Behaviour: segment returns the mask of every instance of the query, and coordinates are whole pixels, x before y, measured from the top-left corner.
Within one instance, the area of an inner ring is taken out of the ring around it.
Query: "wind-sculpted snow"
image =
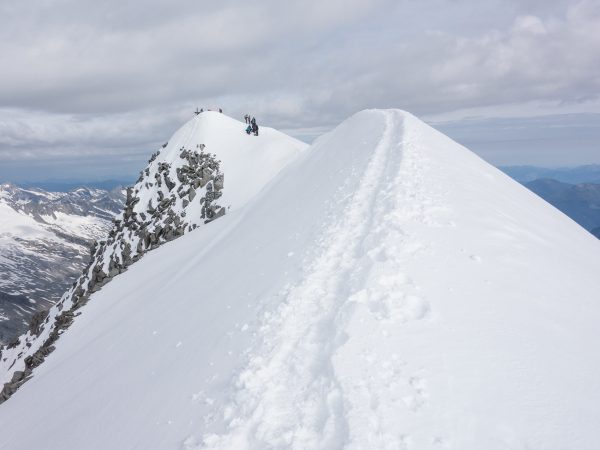
[[[189,122],[177,132],[163,150],[153,154],[134,187],[128,188],[124,211],[116,218],[107,239],[96,242],[91,250],[91,259],[81,276],[49,312],[41,312],[34,316],[28,332],[13,343],[0,350],[0,380],[5,383],[0,395],[0,403],[8,399],[32,374],[33,370],[53,351],[60,334],[72,324],[78,310],[89,301],[91,294],[98,291],[148,251],[191,231],[224,215],[227,209],[219,204],[224,190],[224,174],[220,169],[221,162],[215,154],[210,154],[202,139],[212,140],[210,135],[203,132],[207,122],[216,122],[214,133],[235,131],[234,144],[260,148],[252,157],[259,161],[271,161],[271,146],[282,143],[280,160],[296,153],[303,146],[291,138],[281,139],[281,134],[266,130],[266,138],[247,142],[254,137],[244,136],[242,124],[222,116],[206,113]],[[225,157],[230,156],[231,149],[220,147],[231,143],[231,138],[224,137],[215,146]],[[229,196],[235,201],[252,193],[250,188],[241,194]],[[250,175],[247,182],[256,189],[261,185]],[[278,170],[275,166],[262,168],[263,174]]]
[[[600,285],[599,241],[549,205],[465,149],[405,112],[372,110],[358,113],[315,142],[297,161],[289,165],[243,208],[229,210],[223,218],[150,253],[97,293],[59,340],[54,351],[16,395],[0,407],[0,421],[9,432],[0,434],[0,449],[150,448],[195,450],[222,449],[453,449],[468,450],[597,448],[600,359],[596,348]],[[220,204],[225,206],[230,176],[224,164],[225,184]]]

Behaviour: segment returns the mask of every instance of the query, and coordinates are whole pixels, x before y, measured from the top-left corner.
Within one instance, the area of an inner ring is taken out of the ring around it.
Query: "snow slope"
[[[596,449],[600,407],[600,356],[596,344],[600,317],[600,243],[574,222],[476,156],[407,113],[395,110],[360,112],[323,137],[242,208],[151,252],[95,295],[30,380],[0,408],[0,449],[180,448],[184,449],[305,448],[388,449]]]

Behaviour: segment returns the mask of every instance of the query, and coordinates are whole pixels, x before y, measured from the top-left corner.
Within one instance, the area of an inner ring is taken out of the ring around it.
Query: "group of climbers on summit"
[[[251,118],[249,114],[246,114],[244,117],[246,125],[247,123],[248,125],[246,129],[246,132],[248,135],[252,133],[256,136],[258,136],[258,130],[259,130],[255,117]]]
[[[248,135],[253,134],[258,137],[259,128],[256,121],[256,117],[252,117],[248,114],[245,114],[244,118],[247,125],[248,125],[245,131]],[[197,107],[193,114],[198,115],[204,112],[203,108],[199,109]],[[220,107],[218,110],[219,114],[223,112]],[[209,108],[207,111],[211,111]]]

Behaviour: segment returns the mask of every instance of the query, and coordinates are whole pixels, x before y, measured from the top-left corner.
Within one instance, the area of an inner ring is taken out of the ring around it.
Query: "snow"
[[[210,449],[294,448],[351,449],[596,449],[600,411],[600,355],[597,350],[600,280],[600,243],[570,219],[462,147],[405,112],[393,110],[360,111],[305,151],[279,160],[275,145],[252,171],[248,169],[250,151],[260,152],[258,140],[244,134],[231,119],[213,113],[204,125],[196,119],[169,143],[176,146],[188,136],[215,136],[225,178],[224,195],[233,206],[224,217],[151,252],[94,295],[29,382],[0,407],[0,449],[145,448]],[[240,134],[249,146],[248,155],[238,158]]]
[[[69,235],[91,240],[107,233],[110,223],[97,217],[89,216],[81,216],[56,212],[54,216],[43,216],[45,223],[37,220],[30,215],[11,206],[9,195],[0,189],[0,265],[5,269],[0,280],[0,289],[13,294],[27,294],[27,287],[36,286],[46,277],[50,280],[56,274],[41,273],[41,267],[36,265],[36,261],[53,261],[68,265],[69,261],[64,259],[63,253],[69,249],[82,254],[87,254],[87,247],[80,242],[70,240]],[[34,268],[38,269],[38,273],[31,273]],[[0,369],[0,382],[3,374]],[[57,268],[59,273],[62,268]]]
[[[67,241],[56,235],[53,231],[57,231],[86,239],[92,239],[107,232],[106,221],[94,216],[83,216],[56,211],[53,216],[49,215],[42,215],[41,218],[45,223],[37,221],[31,216],[10,206],[7,202],[10,198],[8,193],[0,190],[0,249],[5,249],[9,246],[20,246],[17,240],[24,241],[45,240],[63,243],[69,245]],[[29,191],[21,188],[21,192],[27,192],[46,197],[58,197],[58,193],[45,193],[41,191]]]
[[[69,235],[76,236],[88,240],[93,240],[98,236],[105,235],[111,226],[104,220],[95,216],[87,216],[71,214],[67,214],[57,211],[50,215],[41,215],[42,220],[47,224],[60,231]]]
[[[36,239],[43,238],[52,240],[57,238],[52,233],[44,229],[44,227],[29,216],[18,212],[6,204],[2,202],[0,197],[0,239],[10,239],[12,242],[13,236],[23,239]],[[3,244],[0,248],[4,248]]]

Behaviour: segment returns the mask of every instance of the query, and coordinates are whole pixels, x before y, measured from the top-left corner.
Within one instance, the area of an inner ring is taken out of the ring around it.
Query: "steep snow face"
[[[600,414],[600,357],[596,348],[600,284],[600,242],[561,213],[460,146],[403,111],[361,111],[322,138],[246,206],[149,254],[93,297],[44,363],[35,369],[33,378],[0,408],[0,449],[142,448],[225,449],[281,448],[520,449],[596,449]]]
[[[54,350],[56,341],[60,335],[72,322],[77,310],[87,303],[92,293],[96,292],[147,252],[225,214],[227,210],[239,208],[253,196],[287,163],[298,156],[307,145],[269,128],[263,128],[260,136],[250,136],[245,133],[243,124],[218,113],[207,112],[197,116],[182,127],[160,151],[152,156],[147,167],[142,171],[136,185],[128,189],[124,210],[114,221],[114,225],[105,240],[97,242],[92,249],[90,262],[81,275],[47,315],[36,315],[30,324],[30,330],[17,341],[0,350],[0,381],[4,386],[0,393],[0,402],[4,401],[31,377],[33,369],[43,362],[45,357]],[[224,178],[231,173],[231,182],[224,190]]]

